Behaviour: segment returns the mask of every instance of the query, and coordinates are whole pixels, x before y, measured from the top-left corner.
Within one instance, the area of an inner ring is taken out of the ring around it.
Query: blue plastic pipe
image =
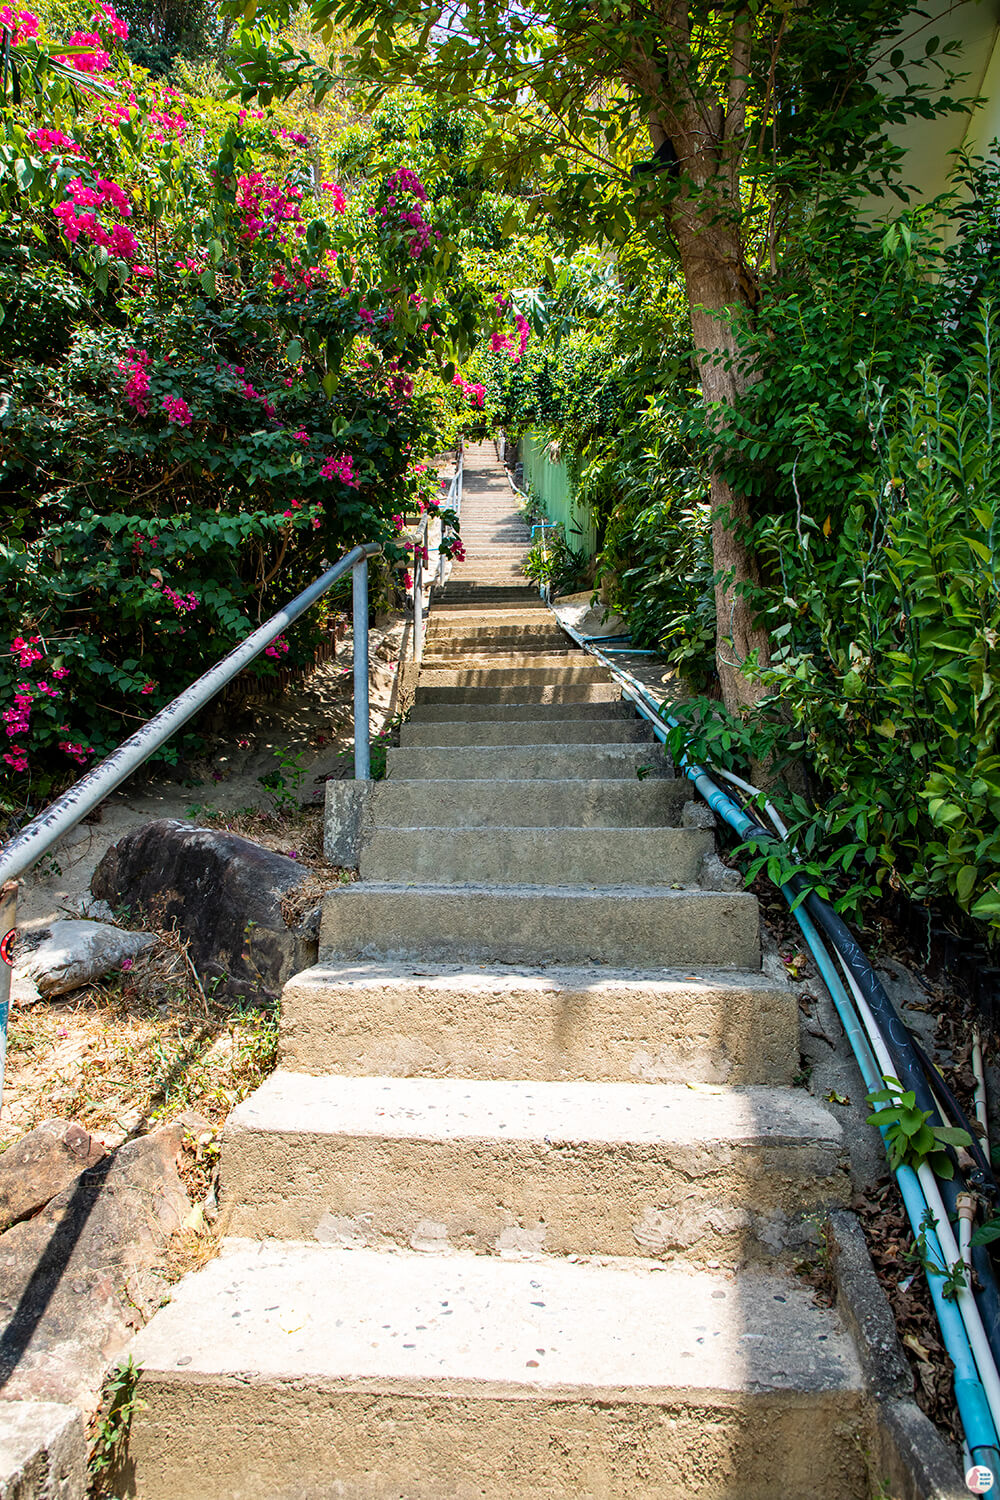
[[[954,1367],[954,1392],[968,1446],[975,1461],[1000,1475],[1000,1444],[962,1316],[956,1302],[944,1296],[940,1278],[928,1273],[927,1280],[945,1347]],[[810,916],[800,905],[792,911],[834,1003],[869,1093],[885,1086],[868,1039],[849,995]],[[947,1263],[918,1178],[913,1169],[904,1165],[894,1172],[914,1236],[922,1235],[932,1260],[943,1267]],[[706,771],[682,753],[679,764],[705,801],[743,839],[760,828],[712,779]],[[677,727],[679,720],[653,712],[644,686],[630,674],[606,659],[607,668],[622,681],[627,695],[649,721],[658,740],[666,741],[666,726]],[[591,641],[560,621],[563,629],[593,655],[604,655]],[[795,894],[787,885],[780,888],[791,906]],[[884,1141],[887,1133],[879,1127]]]

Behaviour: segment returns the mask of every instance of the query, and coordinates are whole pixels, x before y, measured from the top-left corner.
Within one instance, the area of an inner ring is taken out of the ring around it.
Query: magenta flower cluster
[[[13,11],[11,7],[7,5],[0,7],[0,26],[11,32],[13,45],[37,36],[40,23],[38,17],[30,11]]]
[[[154,590],[159,590],[179,615],[194,611],[198,606],[199,600],[192,592],[182,595],[169,586],[154,579],[150,586]]]
[[[472,406],[481,408],[484,406],[485,392],[484,385],[477,383],[467,382],[457,371],[453,380],[454,385],[459,387],[463,394]]]
[[[80,149],[76,142],[62,131],[55,129],[38,129],[29,133],[29,138],[39,151],[45,154],[64,153],[82,156]]]
[[[339,479],[347,488],[359,488],[359,483],[354,472],[354,461],[352,455],[344,455],[338,458],[330,454],[321,466],[322,477],[326,479]]]
[[[126,375],[125,388],[125,401],[140,415],[147,416],[150,388],[148,369],[151,364],[151,357],[145,349],[132,347],[126,353],[126,357],[118,362],[118,370]]]
[[[170,423],[186,427],[191,425],[192,415],[187,403],[181,398],[168,396],[163,398],[162,406],[166,413]]]
[[[18,736],[29,733],[33,705],[39,697],[59,698],[61,692],[44,679],[36,682],[22,681],[15,686],[13,706],[4,710],[1,716],[8,739],[13,740]],[[7,650],[16,657],[19,670],[27,670],[45,659],[44,652],[35,648],[42,644],[39,636],[25,637],[17,636]],[[24,773],[28,768],[28,753],[25,745],[13,744],[1,759],[15,771]],[[69,675],[67,668],[52,668],[50,676],[59,681]]]
[[[104,48],[98,32],[85,32],[77,30],[66,39],[68,45],[85,49],[79,53],[57,55],[56,60],[81,72],[91,74],[101,72],[107,69],[110,63],[110,55]]]
[[[92,18],[92,24],[96,26],[106,26],[114,36],[123,41],[129,39],[129,26],[116,12],[113,6],[104,2],[104,0],[96,0],[95,13]]]
[[[65,200],[54,207],[53,211],[68,242],[73,245],[82,237],[108,250],[115,256],[132,262],[139,253],[138,243],[132,230],[120,222],[112,223],[110,230],[98,217],[95,209],[105,209],[122,219],[132,216],[132,207],[129,197],[116,183],[95,175],[92,187],[78,176],[67,183]]]
[[[66,741],[61,741],[58,748],[79,764],[86,764],[87,758],[94,753],[93,747],[86,747],[81,743]]]
[[[384,230],[401,229],[408,242],[409,257],[416,259],[430,246],[432,236],[439,240],[442,235],[427,222],[418,204],[427,203],[427,192],[418,175],[408,168],[400,168],[387,179],[386,186],[387,195],[381,210],[373,207],[368,210],[370,217],[378,217]],[[406,204],[407,195],[417,201],[411,205]]]
[[[268,181],[261,172],[253,172],[239,177],[237,188],[237,207],[241,216],[243,238],[249,240],[278,237],[283,226],[293,225],[297,234],[304,234],[305,228],[301,221],[301,206],[302,190],[290,184],[277,184]]]
[[[269,646],[265,648],[264,654],[274,659],[278,659],[289,651],[289,644],[283,636],[278,636]]]

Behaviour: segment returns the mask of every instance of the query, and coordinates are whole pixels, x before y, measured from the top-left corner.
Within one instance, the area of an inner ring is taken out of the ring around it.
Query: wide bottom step
[[[646,1268],[635,1263],[589,1264],[346,1250],[296,1243],[230,1241],[216,1260],[185,1280],[134,1343],[142,1373],[128,1452],[135,1493],[147,1500],[531,1500],[808,1500],[819,1494],[857,1500],[866,1493],[862,1448],[862,1389],[855,1351],[833,1312],[814,1306],[808,1288],[788,1276],[753,1273],[735,1277]]]

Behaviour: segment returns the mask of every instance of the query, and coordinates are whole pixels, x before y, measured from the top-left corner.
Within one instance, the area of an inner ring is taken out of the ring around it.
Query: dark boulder
[[[232,999],[258,1003],[275,999],[288,977],[316,961],[316,941],[298,927],[288,927],[282,912],[284,901],[310,878],[312,871],[298,861],[274,853],[231,833],[196,827],[176,820],[157,820],[129,834],[108,850],[92,876],[91,893],[117,907],[124,906],[148,924],[169,927],[174,924],[189,944],[190,955],[204,984]]]

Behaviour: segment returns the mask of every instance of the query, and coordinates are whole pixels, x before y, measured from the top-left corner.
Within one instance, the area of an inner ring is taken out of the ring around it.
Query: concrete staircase
[[[131,1445],[135,1491],[146,1500],[675,1500],[691,1496],[768,1500],[867,1494],[861,1441],[863,1392],[856,1352],[834,1311],[817,1306],[790,1261],[816,1216],[846,1195],[839,1130],[827,1110],[791,1083],[798,1064],[798,1010],[781,978],[761,967],[756,899],[741,891],[712,889],[712,820],[606,676],[563,643],[545,609],[457,602],[434,610],[416,705],[358,822],[359,880],[325,899],[318,965],[292,979],[283,995],[281,1068],[229,1118],[222,1149],[222,1207],[229,1235],[218,1258],[184,1282],[135,1342],[144,1371]]]

